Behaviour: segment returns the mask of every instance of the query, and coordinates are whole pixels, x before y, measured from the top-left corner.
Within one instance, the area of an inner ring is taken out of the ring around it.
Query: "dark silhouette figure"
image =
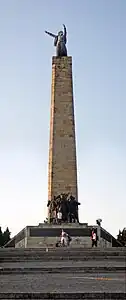
[[[67,38],[66,39],[67,33],[66,28],[64,24],[63,23],[64,31],[59,31],[57,35],[54,34],[47,31],[44,32],[54,38],[54,45],[56,48],[56,56],[58,57],[67,56],[67,50],[66,46]]]
[[[79,222],[78,215],[78,206],[81,204],[77,201],[76,201],[75,197],[74,197],[68,193],[67,194],[63,193],[59,195],[50,201],[48,201],[47,207],[49,208],[49,212],[51,217],[50,222],[51,223],[59,223],[59,215],[60,217],[60,222],[67,223],[72,223]],[[59,213],[60,211],[60,215]],[[62,219],[61,217],[62,215]]]

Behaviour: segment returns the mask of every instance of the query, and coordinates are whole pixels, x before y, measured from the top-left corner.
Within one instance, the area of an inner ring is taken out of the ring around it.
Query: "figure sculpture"
[[[60,212],[62,215],[62,222],[65,223],[72,223],[79,222],[78,217],[78,207],[80,204],[72,195],[68,193],[69,194],[63,194],[63,193],[59,195],[50,201],[49,200],[47,206],[49,209],[49,211],[51,215],[50,223],[57,223],[57,214]]]
[[[64,31],[59,31],[57,35],[51,33],[47,31],[44,32],[54,38],[54,45],[56,48],[56,56],[58,57],[67,56],[67,50],[66,45],[67,39],[66,37],[67,33],[65,25],[63,23]]]

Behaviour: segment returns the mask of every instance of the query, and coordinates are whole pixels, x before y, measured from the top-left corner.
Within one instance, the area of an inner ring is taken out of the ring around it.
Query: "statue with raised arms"
[[[67,49],[66,47],[67,39],[66,35],[67,36],[66,26],[63,24],[64,31],[59,31],[57,35],[54,34],[47,31],[44,32],[54,38],[54,45],[56,48],[56,56],[59,57],[67,56]]]

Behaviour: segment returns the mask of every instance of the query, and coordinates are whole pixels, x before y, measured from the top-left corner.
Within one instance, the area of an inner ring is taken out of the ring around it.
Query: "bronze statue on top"
[[[58,34],[58,35],[53,34],[47,31],[44,32],[46,33],[52,37],[54,38],[54,45],[56,48],[56,56],[59,57],[67,56],[67,50],[66,45],[67,39],[66,37],[67,33],[65,25],[63,24],[64,29],[64,33],[63,31],[59,31]]]

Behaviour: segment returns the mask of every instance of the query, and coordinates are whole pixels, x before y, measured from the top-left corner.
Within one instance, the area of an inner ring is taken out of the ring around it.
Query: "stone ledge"
[[[88,227],[88,223],[62,223],[61,225],[57,225],[56,223],[56,225],[43,223],[39,223],[38,227],[37,225],[36,227],[39,228],[37,227],[46,228],[50,228],[48,229],[53,228],[62,228],[60,229],[65,228],[90,228],[92,227]],[[30,227],[34,227],[36,226],[28,226]]]
[[[124,256],[126,259],[126,248],[124,247],[120,248],[116,247],[106,248],[83,248],[76,246],[78,247],[73,248],[67,247],[56,248],[54,247],[48,248],[48,253],[46,253],[46,256],[50,256],[52,255],[57,257],[58,255],[61,256],[71,256],[71,257],[79,254],[83,256],[81,257],[95,257],[99,256],[100,257],[104,256],[106,260],[109,256],[115,257]],[[42,257],[45,252],[45,247],[39,249],[31,248],[0,248],[0,257],[4,255],[6,257],[13,255],[19,256],[26,255],[34,255],[35,257],[39,255],[41,256],[42,254]]]
[[[100,273],[104,272],[105,273],[121,272],[125,272],[125,267],[121,267],[104,266],[100,267],[102,266],[95,267],[97,266],[91,267],[92,266],[86,267],[88,266],[78,267],[74,267],[70,266],[70,267],[33,267],[34,268],[30,267],[25,268],[21,267],[17,268],[18,267],[12,268],[6,268],[4,267],[0,268],[0,275],[5,275],[20,274],[36,274],[41,273],[45,274],[50,273],[61,274],[70,272],[75,273],[96,273],[96,272]]]
[[[20,299],[18,300],[25,299],[63,299],[67,300],[69,299],[73,300],[74,299],[94,299],[98,300],[99,299],[126,299],[126,293],[110,293],[112,292],[106,293],[101,292],[99,293],[82,293],[78,292],[80,293],[0,293],[0,299]]]

